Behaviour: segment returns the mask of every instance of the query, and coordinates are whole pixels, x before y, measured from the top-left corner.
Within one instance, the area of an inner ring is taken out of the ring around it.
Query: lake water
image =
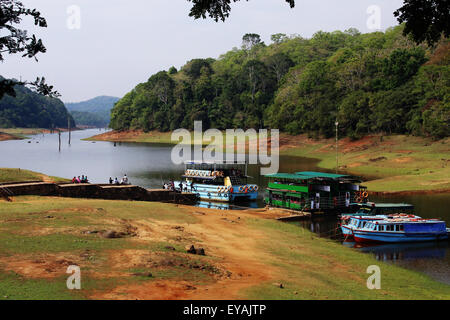
[[[19,168],[31,170],[44,173],[48,175],[70,178],[76,176],[87,175],[92,183],[108,183],[109,177],[120,179],[126,173],[132,183],[147,188],[161,188],[164,181],[179,179],[184,170],[183,165],[179,166],[172,164],[170,156],[173,146],[137,143],[122,143],[82,141],[82,139],[101,133],[98,129],[71,132],[72,138],[71,145],[68,144],[68,133],[61,133],[61,151],[59,151],[57,134],[43,134],[32,136],[31,140],[20,140],[0,142],[0,167]],[[423,272],[440,281],[450,284],[450,249],[449,242],[434,243],[395,245],[387,245],[368,247],[358,247],[353,243],[343,244],[352,247],[356,250],[373,254],[377,259],[397,264],[404,267]],[[436,194],[431,195],[397,196],[371,198],[372,201],[389,202],[407,202],[416,206],[418,215],[427,218],[442,218],[450,226],[450,194]],[[297,224],[314,232],[323,237],[329,237],[338,241],[342,240],[338,227],[338,220],[334,218],[318,218],[311,221],[302,221]],[[280,157],[280,172],[317,171],[317,161],[311,159],[290,157]],[[249,166],[249,175],[253,177],[249,182],[257,184],[262,187],[267,186],[267,181],[259,175],[259,166]],[[259,201],[252,206],[262,206],[262,191]]]

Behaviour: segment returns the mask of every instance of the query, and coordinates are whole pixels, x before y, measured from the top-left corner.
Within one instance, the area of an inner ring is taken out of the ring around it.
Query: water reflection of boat
[[[229,203],[213,202],[204,201],[200,201],[195,205],[202,208],[214,209],[223,210],[239,210],[250,209],[254,208],[254,209],[258,208],[258,206],[257,202],[249,202],[245,204],[245,207],[239,206],[234,205]]]
[[[434,242],[412,243],[407,243],[385,244],[380,245],[368,244],[364,244],[353,242],[344,242],[343,244],[347,247],[353,248],[361,252],[374,254],[378,260],[389,261],[428,258],[440,259],[446,257],[446,249],[447,251],[450,245],[446,242]]]
[[[203,201],[199,201],[197,204],[198,207],[211,209],[226,210],[230,210],[230,206],[229,203],[211,202]]]

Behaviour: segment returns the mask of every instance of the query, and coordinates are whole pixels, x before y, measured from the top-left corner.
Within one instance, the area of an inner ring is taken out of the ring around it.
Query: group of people
[[[187,193],[189,189],[188,188],[188,183],[184,184],[181,182],[180,182],[177,187],[172,179],[169,183],[165,183],[163,186],[163,189],[182,193],[182,192],[186,192]],[[192,193],[195,190],[194,183],[195,182],[191,182],[190,187]]]
[[[129,185],[130,183],[128,178],[126,174],[125,174],[123,178],[119,181],[117,177],[115,177],[114,181],[111,176],[109,179],[109,184],[120,185]]]
[[[89,183],[88,177],[83,175],[80,177],[81,176],[75,177],[77,176],[73,177],[72,182],[73,184],[88,183]]]

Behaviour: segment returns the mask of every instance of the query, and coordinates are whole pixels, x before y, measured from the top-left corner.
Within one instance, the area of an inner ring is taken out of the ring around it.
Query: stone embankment
[[[58,196],[72,198],[89,198],[94,199],[117,200],[151,201],[156,202],[172,202],[184,204],[196,203],[197,197],[195,194],[181,194],[167,190],[151,189],[146,189],[138,186],[128,185],[113,185],[91,184],[58,184],[42,182],[27,182],[21,183],[16,183],[0,184],[0,197],[9,198],[15,196],[31,195],[46,196]]]

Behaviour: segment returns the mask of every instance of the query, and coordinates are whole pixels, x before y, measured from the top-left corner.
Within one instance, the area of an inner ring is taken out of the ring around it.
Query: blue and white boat
[[[354,213],[346,213],[341,215],[341,230],[346,240],[353,240],[353,235],[352,230],[364,227],[367,221],[384,219],[387,218],[412,218],[410,219],[421,218],[413,214],[414,212],[414,206],[410,204],[400,203],[377,203],[370,202],[362,204],[358,204],[358,210]]]
[[[383,216],[353,216],[346,220],[342,220],[341,227],[342,234],[344,235],[345,239],[343,240],[348,241],[354,240],[353,239],[353,231],[359,228],[363,228],[367,223],[374,221],[381,221],[385,219],[387,217]]]
[[[185,163],[185,174],[182,176],[183,180],[174,182],[176,190],[185,193],[196,193],[200,199],[210,201],[230,202],[245,201],[253,201],[257,199],[259,187],[256,185],[247,183],[249,176],[247,175],[248,169],[248,163],[244,162],[198,162],[190,161]]]
[[[444,240],[448,239],[448,230],[445,222],[435,219],[426,219],[397,218],[393,219],[385,219],[377,221],[368,221],[363,227],[352,230],[354,240],[359,243],[368,243],[372,242],[379,243],[419,242]]]

